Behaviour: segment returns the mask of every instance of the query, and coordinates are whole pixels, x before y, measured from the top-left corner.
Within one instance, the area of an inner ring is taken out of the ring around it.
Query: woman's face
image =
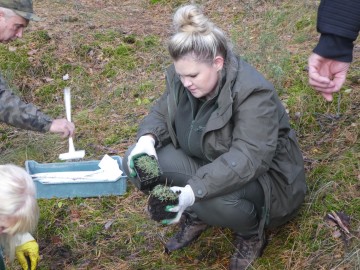
[[[207,97],[211,97],[211,95],[214,91],[216,87],[219,78],[218,71],[222,69],[224,60],[221,56],[217,56],[211,64],[203,62],[200,62],[190,55],[187,55],[174,62],[175,69],[182,83],[194,97],[198,98]]]

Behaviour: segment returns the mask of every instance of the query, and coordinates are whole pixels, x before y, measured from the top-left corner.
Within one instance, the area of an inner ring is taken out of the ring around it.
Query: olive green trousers
[[[264,204],[264,195],[262,187],[256,179],[243,187],[230,193],[197,202],[186,210],[192,217],[196,217],[200,219],[204,222],[212,226],[217,226],[231,229],[235,232],[242,235],[253,235],[258,233],[259,221]],[[172,144],[169,144],[157,150],[158,160],[163,174],[159,182],[172,186],[178,186],[182,187],[186,185],[188,181],[195,173],[198,168],[206,164],[206,162],[197,158],[187,156],[180,148],[176,149]],[[127,151],[123,160],[123,170],[129,176],[129,171],[127,165],[127,158],[134,146],[132,146]],[[134,183],[135,179],[128,177]]]

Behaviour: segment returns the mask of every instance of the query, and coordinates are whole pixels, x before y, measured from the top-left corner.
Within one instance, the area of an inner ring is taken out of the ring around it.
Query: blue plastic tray
[[[105,179],[100,179],[97,181],[75,183],[77,182],[69,183],[42,183],[35,178],[34,181],[37,191],[37,198],[63,198],[86,197],[111,196],[112,195],[123,195],[126,191],[126,182],[127,178],[125,174],[124,174],[115,181],[108,181]],[[100,160],[73,162],[49,163],[39,163],[32,160],[25,161],[25,169],[30,175],[38,173],[54,172],[89,171],[94,171],[99,169],[98,165]],[[117,161],[120,169],[122,170],[122,159],[118,156],[110,156]]]

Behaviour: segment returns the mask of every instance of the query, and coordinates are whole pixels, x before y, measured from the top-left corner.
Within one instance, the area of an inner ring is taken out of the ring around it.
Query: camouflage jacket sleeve
[[[52,119],[48,116],[44,114],[39,110],[31,103],[28,104],[24,102],[17,96],[10,91],[7,84],[0,74],[0,121],[19,128],[37,131],[42,132],[47,132],[49,129],[52,122]]]

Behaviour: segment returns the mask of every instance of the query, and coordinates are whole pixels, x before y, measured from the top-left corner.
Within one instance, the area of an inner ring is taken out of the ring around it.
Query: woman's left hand
[[[184,212],[186,208],[194,204],[195,200],[195,196],[193,191],[190,185],[186,185],[185,187],[181,187],[175,186],[169,188],[175,193],[179,193],[179,201],[178,205],[175,206],[171,205],[166,206],[166,211],[171,212],[177,212],[177,214],[175,218],[174,219],[170,219],[162,220],[161,224],[168,225],[173,224],[179,222],[183,212]]]

